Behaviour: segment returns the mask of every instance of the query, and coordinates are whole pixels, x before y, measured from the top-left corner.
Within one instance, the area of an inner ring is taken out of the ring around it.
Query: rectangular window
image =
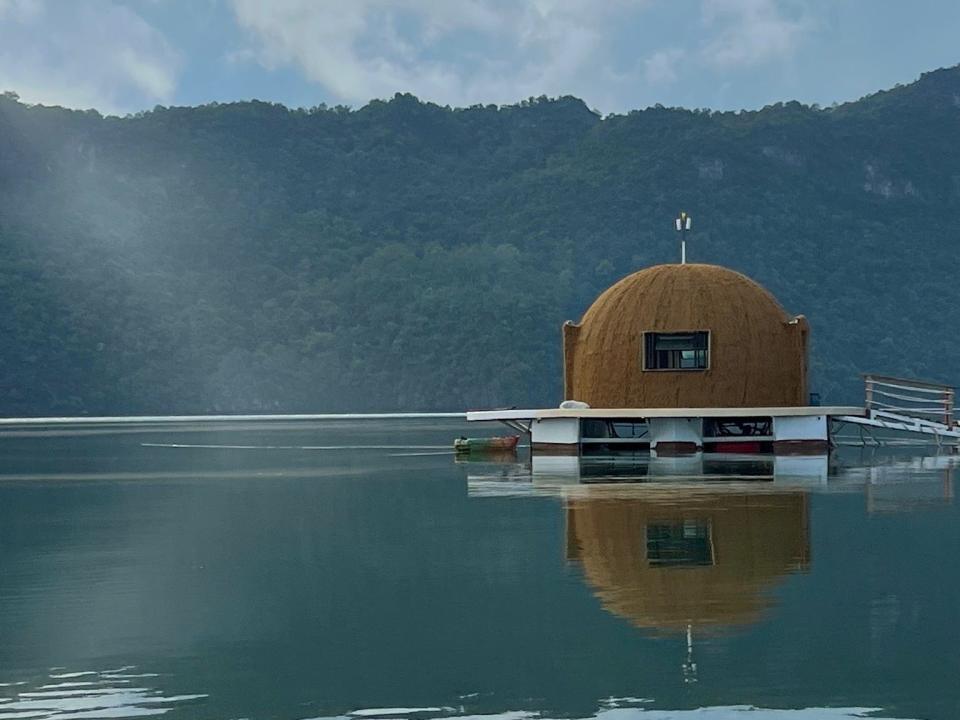
[[[644,333],[644,370],[706,370],[709,366],[709,331],[696,331],[680,333],[658,333],[648,332]]]
[[[679,523],[649,524],[646,529],[646,538],[647,560],[651,567],[684,567],[707,566],[714,564],[711,527],[709,520],[689,519]]]

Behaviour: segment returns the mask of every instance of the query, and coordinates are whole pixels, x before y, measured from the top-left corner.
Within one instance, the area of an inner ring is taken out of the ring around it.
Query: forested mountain
[[[12,92],[0,97],[0,415],[309,411],[418,410],[557,403],[561,400],[560,325],[579,316],[601,290],[626,273],[679,256],[672,218],[682,208],[695,218],[689,253],[693,260],[726,264],[766,284],[790,312],[807,314],[812,327],[812,384],[827,403],[861,399],[859,372],[877,371],[945,381],[960,381],[960,266],[956,217],[960,208],[960,68],[930,72],[915,83],[824,110],[788,102],[753,112],[725,113],[657,107],[603,118],[574,98],[536,99],[507,107],[440,108],[404,94],[360,108],[291,109],[260,102],[157,109],[125,118],[21,104]]]

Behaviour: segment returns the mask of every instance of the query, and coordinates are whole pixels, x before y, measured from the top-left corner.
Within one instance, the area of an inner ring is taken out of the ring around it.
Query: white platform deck
[[[562,418],[591,419],[703,418],[714,417],[762,417],[865,416],[864,407],[846,406],[799,406],[793,407],[682,408],[611,408],[567,409],[557,408],[535,409],[510,409],[475,411],[468,411],[465,418],[469,421],[497,421],[510,420],[517,421]]]

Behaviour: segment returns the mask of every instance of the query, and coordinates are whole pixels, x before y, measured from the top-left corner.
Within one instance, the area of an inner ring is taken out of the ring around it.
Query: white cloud
[[[644,75],[648,83],[652,85],[663,85],[675,82],[678,78],[678,65],[685,55],[683,50],[676,48],[657,51],[644,60]]]
[[[578,94],[593,102],[604,100],[595,80],[598,73],[616,77],[607,37],[612,24],[646,4],[647,0],[613,0],[601,4],[586,0],[295,0],[231,0],[237,20],[254,38],[257,60],[270,69],[288,65],[299,67],[306,77],[346,102],[362,102],[404,90],[441,103],[465,105],[481,102],[513,102],[526,96]]]
[[[756,65],[793,56],[804,34],[811,28],[807,16],[789,17],[783,12],[782,4],[776,0],[704,0],[702,7],[702,20],[707,27],[717,32],[703,47],[702,56],[707,63],[722,69]]]
[[[84,108],[94,107],[104,112],[119,113],[171,100],[176,89],[176,79],[180,61],[178,54],[160,33],[130,9],[105,0],[46,3],[42,0],[0,0],[0,90],[15,90],[25,102]]]
[[[43,14],[44,7],[41,0],[0,0],[0,20],[15,21],[23,22],[37,18]]]

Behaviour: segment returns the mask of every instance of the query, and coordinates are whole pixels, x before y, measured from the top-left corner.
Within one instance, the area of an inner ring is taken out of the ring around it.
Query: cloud
[[[0,0],[0,90],[16,91],[25,102],[84,108],[92,107],[107,113],[120,113],[171,100],[176,89],[180,57],[160,33],[129,8],[106,0],[91,0],[87,2],[45,2],[41,0]]]
[[[776,0],[704,0],[701,14],[704,25],[717,33],[703,47],[702,56],[708,64],[723,69],[751,66],[789,57],[795,52],[803,36],[810,28],[810,23],[806,16],[795,18],[784,14],[782,4]]]
[[[646,81],[652,85],[663,85],[675,82],[678,78],[678,64],[685,56],[685,52],[677,48],[662,50],[656,52],[644,60],[644,74]]]
[[[529,96],[573,94],[584,98],[591,106],[620,111],[663,98],[666,86],[678,85],[686,72],[710,70],[732,75],[747,73],[763,75],[771,63],[792,57],[811,28],[804,0],[699,0],[701,29],[685,30],[684,11],[664,0],[411,0],[230,0],[238,25],[246,31],[249,44],[229,54],[235,62],[256,62],[269,69],[296,67],[310,83],[324,88],[337,102],[360,103],[406,91],[441,104],[510,103]],[[672,45],[662,46],[664,34],[675,38]]]
[[[688,22],[688,9],[670,0],[311,0],[211,0],[207,5],[217,20],[198,29],[191,24],[193,0],[0,0],[0,90],[14,90],[28,102],[64,105],[120,113],[178,101],[179,71],[187,61],[145,17],[163,18],[164,27],[194,53],[197,64],[186,86],[191,101],[201,102],[235,92],[274,98],[270,75],[250,71],[253,64],[272,70],[291,69],[329,101],[357,104],[407,91],[440,104],[512,103],[529,96],[576,94],[592,106],[616,112],[657,102],[676,103],[706,75],[718,82],[765,82],[776,62],[792,58],[811,30],[806,0],[698,0],[701,24]],[[215,67],[201,59],[211,54],[227,60]]]
[[[324,87],[338,99],[350,102],[365,102],[373,97],[387,97],[398,91],[410,91],[424,98],[456,106],[484,102],[511,102],[533,95],[579,94],[597,100],[596,73],[617,77],[607,38],[612,25],[644,6],[648,0],[611,0],[602,4],[586,0],[289,0],[232,0],[235,16],[254,42],[256,59],[267,68],[297,66],[309,80]]]
[[[0,0],[0,20],[15,21],[23,22],[37,17],[43,13],[43,6],[41,0]]]

